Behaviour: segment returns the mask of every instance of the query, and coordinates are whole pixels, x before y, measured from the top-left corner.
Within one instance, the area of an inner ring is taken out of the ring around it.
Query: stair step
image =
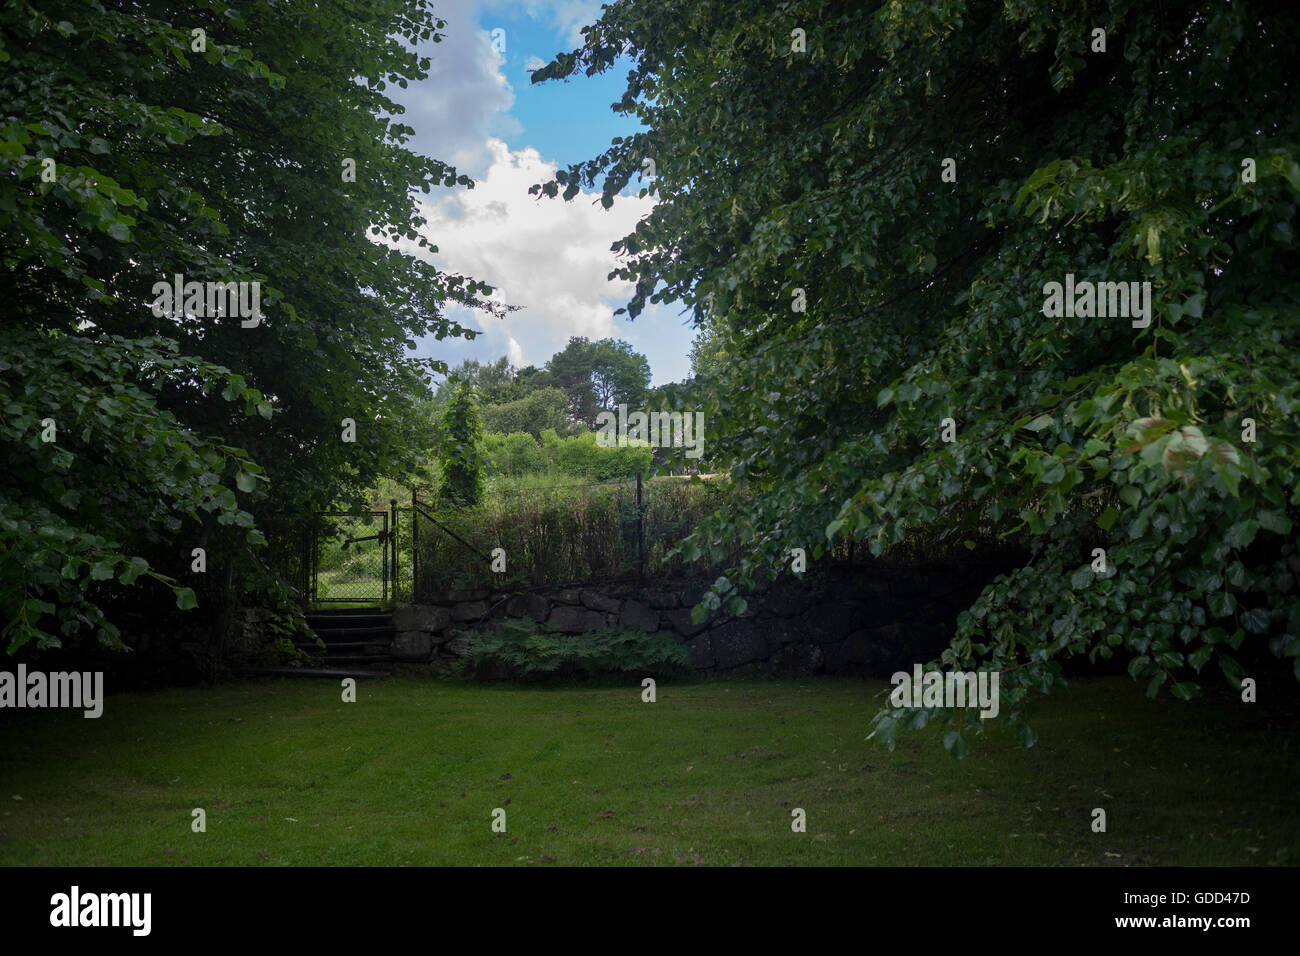
[[[325,660],[326,665],[347,664],[368,664],[392,662],[392,656],[388,653],[372,655],[328,655]]]
[[[315,634],[327,643],[333,643],[371,638],[376,639],[392,639],[395,633],[392,626],[384,627],[328,628],[313,628]]]
[[[298,642],[295,646],[304,650],[320,652],[330,654],[337,652],[341,653],[353,650],[362,649],[381,650],[387,654],[390,644],[389,640],[373,640],[369,641],[337,642],[327,642],[326,648],[322,650],[319,646],[309,642]]]
[[[274,668],[248,668],[241,671],[245,674],[263,676],[282,676],[330,678],[351,677],[368,678],[392,676],[390,671],[365,668],[314,668],[276,667]]]
[[[323,617],[309,614],[306,619],[309,625],[315,628],[325,628],[390,625],[392,621],[392,615],[372,614],[374,615],[343,615]]]

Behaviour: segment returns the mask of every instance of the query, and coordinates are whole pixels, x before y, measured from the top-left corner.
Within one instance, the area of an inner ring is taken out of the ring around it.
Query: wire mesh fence
[[[358,513],[327,513],[322,515],[324,522],[315,532],[311,599],[313,603],[385,603],[391,596],[393,557],[391,533],[394,514],[381,511],[366,511]]]
[[[492,495],[473,509],[437,510],[429,503],[415,500],[412,513],[413,565],[412,593],[417,601],[443,591],[490,588],[499,590],[635,579],[650,574],[691,576],[691,568],[672,553],[703,516],[720,502],[720,492],[706,484],[673,479],[635,480],[552,487]]]

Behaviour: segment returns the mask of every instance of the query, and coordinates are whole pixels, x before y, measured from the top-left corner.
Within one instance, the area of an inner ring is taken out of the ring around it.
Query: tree
[[[507,356],[502,356],[493,363],[481,363],[473,359],[467,359],[461,365],[450,371],[436,389],[434,401],[435,405],[442,405],[450,396],[459,381],[465,381],[476,391],[484,405],[502,404],[520,399],[531,390],[519,380],[519,371],[511,365]]]
[[[725,332],[718,327],[717,323],[706,318],[693,341],[689,356],[692,377],[700,380],[717,378],[722,372],[727,362],[726,348],[723,336]]]
[[[299,0],[226,9],[160,2],[116,4],[71,0],[56,6],[10,3],[0,13],[0,87],[6,107],[0,133],[0,296],[6,304],[3,343],[4,466],[0,478],[0,621],[12,652],[29,641],[48,648],[87,632],[118,644],[101,611],[105,599],[153,578],[170,587],[180,608],[194,606],[197,592],[230,603],[232,576],[258,568],[259,518],[274,511],[301,516],[370,487],[381,470],[398,476],[416,468],[428,426],[416,416],[438,363],[407,358],[408,344],[418,337],[467,334],[444,314],[445,302],[492,310],[489,286],[443,273],[394,246],[399,239],[425,244],[410,193],[470,182],[449,166],[413,154],[404,145],[412,132],[383,89],[427,75],[428,63],[409,47],[443,27],[420,2],[377,0],[364,16]],[[159,291],[179,275],[188,283],[244,283],[245,297],[162,302]],[[220,574],[193,571],[194,548],[207,550]],[[260,306],[260,317],[238,313],[236,303]]]
[[[568,345],[547,362],[545,370],[558,387],[564,392],[569,401],[569,417],[572,422],[592,425],[599,410],[592,381],[593,358],[590,341],[584,337],[570,337]]]
[[[1300,36],[1300,23],[1276,3],[1130,4],[1116,0],[1061,7],[1030,1],[988,5],[910,0],[863,4],[629,1],[607,6],[582,46],[531,75],[535,82],[606,70],[622,55],[634,60],[618,110],[639,117],[645,129],[532,190],[568,200],[597,185],[608,208],[648,156],[657,159],[656,208],[615,247],[624,260],[612,276],[636,283],[626,311],[635,318],[648,302],[686,302],[701,323],[710,298],[725,356],[708,402],[710,429],[741,492],[737,503],[701,526],[683,550],[696,555],[735,532],[749,550],[730,578],[747,587],[780,572],[786,547],[806,542],[813,556],[848,534],[878,554],[920,533],[953,545],[985,537],[1026,549],[1027,564],[995,581],[962,616],[943,665],[1001,671],[1001,713],[1030,745],[1029,692],[1059,686],[1062,659],[1120,657],[1153,693],[1193,696],[1210,668],[1237,682],[1245,643],[1300,662],[1300,604],[1296,598],[1300,386],[1295,377],[1300,271],[1292,223],[1300,190],[1297,135],[1300,106],[1288,59]],[[960,756],[972,727],[957,713],[898,709],[878,713],[875,736],[891,745],[900,728],[950,720],[944,744]],[[1056,309],[1051,284],[1138,282],[1128,307],[1100,316],[1096,297]]]
[[[635,352],[629,343],[609,338],[593,342],[584,337],[573,336],[564,350],[553,356],[546,366],[546,373],[569,398],[571,420],[593,426],[598,413],[603,409],[610,409],[622,402],[635,405],[643,401],[651,379],[649,364],[645,356]]]
[[[630,344],[624,341],[607,338],[593,343],[591,351],[592,365],[592,385],[596,400],[601,409],[612,409],[622,403],[635,407],[643,403],[647,394],[651,379],[651,373],[648,361],[645,356],[635,352]]]
[[[483,405],[481,409],[485,431],[492,433],[507,434],[523,432],[540,439],[541,432],[549,428],[559,431],[566,428],[566,412],[568,408],[568,399],[559,389],[549,388],[533,392],[515,401],[494,405]]]
[[[478,503],[482,495],[484,470],[482,425],[476,395],[468,382],[462,381],[457,384],[445,408],[439,445],[441,480],[438,490],[438,505],[448,508],[471,507]]]

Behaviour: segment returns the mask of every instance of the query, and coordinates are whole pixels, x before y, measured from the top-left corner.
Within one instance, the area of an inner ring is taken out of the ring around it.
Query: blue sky
[[[433,6],[445,23],[442,42],[419,48],[433,60],[430,77],[395,96],[407,109],[401,120],[416,130],[411,148],[451,164],[476,181],[475,189],[442,189],[419,200],[429,224],[424,233],[440,250],[430,259],[441,268],[498,285],[505,302],[523,307],[504,320],[453,308],[450,314],[465,326],[483,331],[475,340],[421,340],[417,352],[457,364],[467,357],[492,361],[506,353],[516,365],[542,364],[574,335],[622,338],[649,359],[655,384],[681,380],[689,374],[688,354],[694,333],[678,305],[648,308],[633,322],[612,315],[630,297],[631,283],[609,283],[605,277],[618,263],[608,246],[631,230],[651,209],[654,200],[625,196],[608,212],[593,202],[597,194],[581,194],[570,202],[529,197],[527,187],[550,178],[555,168],[592,158],[607,149],[612,137],[630,135],[640,127],[635,119],[618,116],[609,108],[624,90],[628,66],[616,67],[601,76],[531,85],[528,71],[581,44],[580,28],[599,16],[599,3],[582,0],[454,0]]]

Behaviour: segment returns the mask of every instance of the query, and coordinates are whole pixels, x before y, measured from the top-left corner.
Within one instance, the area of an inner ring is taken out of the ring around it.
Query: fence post
[[[417,489],[413,486],[411,490],[412,540],[412,548],[413,552],[412,559],[413,572],[412,591],[410,597],[411,603],[415,603],[415,597],[419,583],[419,549],[418,530],[419,510]]]
[[[638,575],[638,585],[643,585],[644,569],[644,533],[643,518],[642,473],[638,471],[636,490],[637,522]]]
[[[390,538],[391,560],[390,565],[392,580],[392,596],[395,601],[398,597],[399,580],[398,559],[398,510],[396,498],[390,498]]]

